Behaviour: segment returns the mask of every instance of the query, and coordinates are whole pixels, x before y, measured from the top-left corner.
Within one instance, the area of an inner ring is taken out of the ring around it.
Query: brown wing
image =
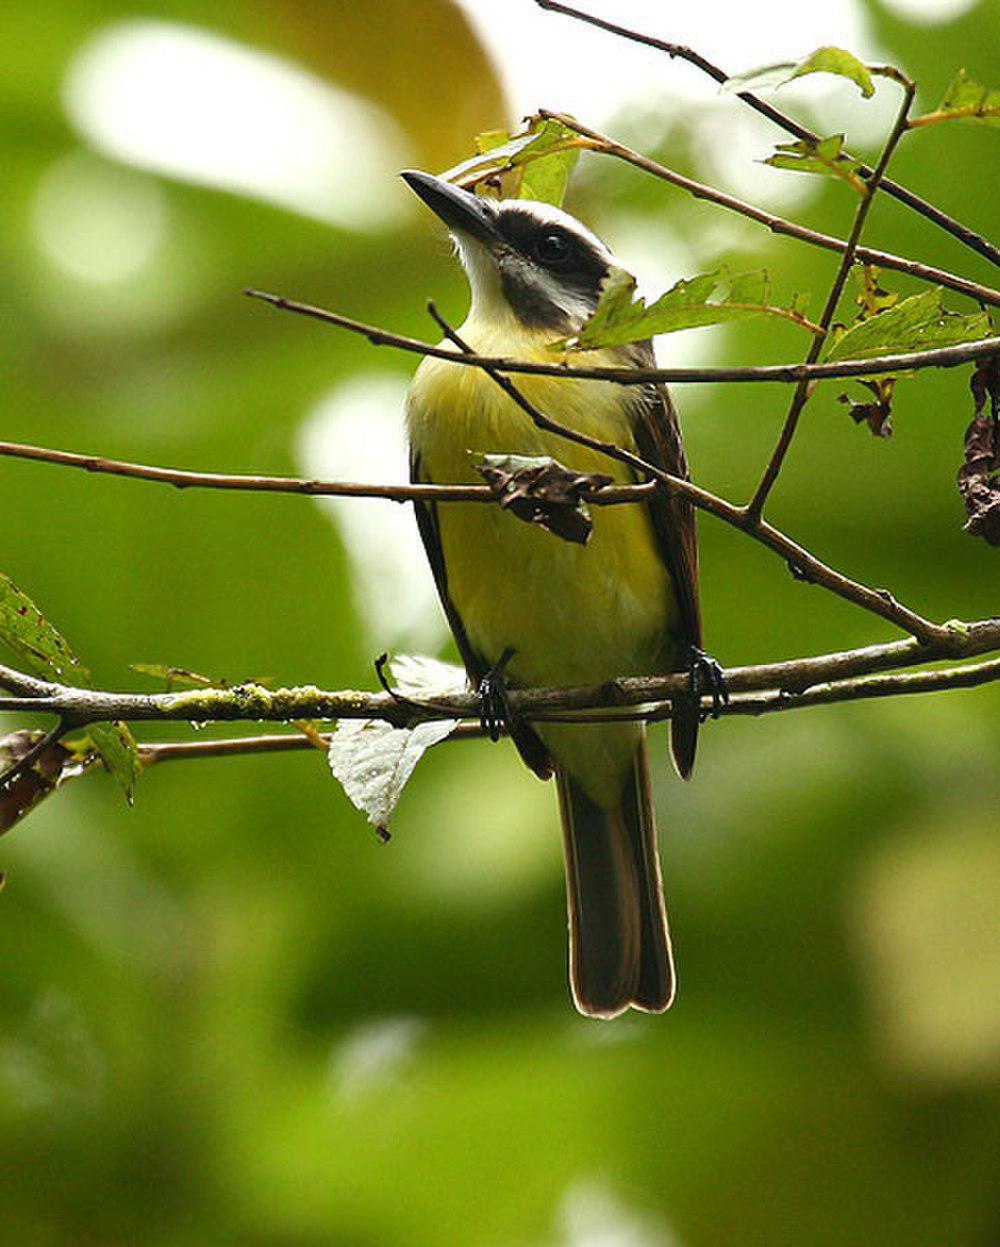
[[[477,687],[492,665],[471,645],[462,620],[448,592],[447,573],[438,525],[435,504],[414,500],[414,507],[418,528],[426,551],[440,600],[464,665],[473,684]],[[510,734],[525,763],[544,780],[553,774],[553,763],[547,748],[529,725],[522,722],[509,723]],[[412,482],[419,483],[426,480],[422,473],[419,454],[411,453],[410,476]]]
[[[698,563],[695,510],[689,502],[663,491],[655,495],[648,506],[661,555],[670,572],[680,609],[682,665],[688,660],[688,650],[701,646],[701,628],[698,586]],[[634,434],[638,451],[643,458],[673,475],[688,479],[689,474],[677,416],[666,387],[658,385],[644,388],[635,407]],[[677,706],[672,719],[671,738],[672,751],[678,771],[685,778],[690,774],[695,758],[699,721],[698,708]],[[655,367],[652,342],[635,344],[631,355],[635,367]]]

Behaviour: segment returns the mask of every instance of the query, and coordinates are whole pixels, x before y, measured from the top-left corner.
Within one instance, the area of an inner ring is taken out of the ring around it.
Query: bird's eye
[[[560,267],[566,264],[572,255],[572,245],[565,235],[559,232],[550,231],[537,236],[534,245],[535,257],[542,263],[551,267]]]

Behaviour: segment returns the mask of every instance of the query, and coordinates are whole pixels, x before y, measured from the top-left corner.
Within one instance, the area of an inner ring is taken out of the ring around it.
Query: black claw
[[[729,704],[730,697],[723,668],[715,659],[697,647],[692,646],[690,656],[690,684],[692,697],[699,701],[705,695],[711,695],[711,708],[700,713],[700,721],[704,722],[708,717],[719,718],[723,707]]]
[[[499,740],[504,728],[510,725],[511,715],[504,674],[505,669],[514,653],[514,649],[507,647],[499,660],[484,676],[479,683],[478,690],[480,701],[480,721],[482,729],[491,741],[495,743]]]

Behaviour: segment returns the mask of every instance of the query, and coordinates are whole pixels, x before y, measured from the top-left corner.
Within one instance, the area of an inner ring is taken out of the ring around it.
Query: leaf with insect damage
[[[327,754],[330,770],[354,805],[366,814],[382,839],[388,839],[388,823],[405,786],[420,759],[427,749],[447,738],[458,724],[457,718],[422,722],[411,728],[398,728],[380,720],[341,720],[331,738]],[[468,690],[466,676],[462,668],[425,657],[401,656],[389,663],[398,696],[417,702]]]
[[[866,185],[858,172],[861,162],[843,153],[844,135],[839,134],[816,140],[805,140],[777,145],[774,153],[763,161],[766,165],[785,170],[822,174],[844,181],[860,194],[866,193]]]
[[[30,672],[44,679],[89,688],[93,687],[90,672],[76,656],[60,633],[43,615],[28,596],[0,572],[0,639],[23,663]],[[88,726],[87,733],[111,773],[122,787],[129,803],[140,767],[137,747],[128,726],[118,723],[97,723]]]
[[[559,206],[562,202],[569,176],[578,157],[579,136],[551,118],[533,116],[526,119],[524,128],[512,135],[504,131],[491,131],[476,137],[477,154],[441,174],[441,178],[478,193],[502,192],[505,197],[540,200]]]
[[[891,421],[893,392],[897,378],[893,376],[884,376],[877,378],[859,381],[860,385],[869,391],[873,397],[867,401],[858,402],[845,393],[838,396],[838,401],[848,405],[851,418],[858,424],[866,424],[873,435],[886,439],[892,435],[892,425]]]
[[[878,314],[861,317],[848,327],[836,326],[831,336],[831,345],[824,358],[829,362],[889,354],[924,350],[978,340],[991,334],[991,327],[987,313],[957,314],[944,308],[942,302],[942,287],[936,287],[896,302]]]
[[[874,85],[870,71],[858,58],[846,50],[833,46],[822,46],[798,62],[781,62],[760,67],[729,78],[722,86],[723,92],[732,93],[755,92],[768,89],[775,89],[803,76],[819,72],[834,74],[848,79],[856,84],[865,98],[870,98],[874,93]]]
[[[25,772],[0,789],[0,834],[6,832],[24,817],[61,784],[82,774],[94,760],[95,755],[86,749],[81,753],[60,742],[50,745]],[[40,730],[18,730],[0,739],[0,775],[24,760],[31,749],[45,736]]]
[[[523,520],[536,524],[569,542],[587,544],[594,524],[583,494],[611,485],[614,477],[601,473],[585,473],[572,471],[548,456],[531,457],[516,455],[488,454],[476,468],[496,495],[501,507]]]
[[[966,532],[983,538],[991,545],[1000,546],[1000,359],[995,357],[981,361],[976,367],[971,383],[975,406],[974,416],[965,433],[965,461],[957,475],[957,483],[969,517],[964,527]]]
[[[807,328],[813,328],[796,306],[786,308],[770,304],[768,276],[763,270],[731,276],[724,267],[680,281],[652,303],[637,295],[635,278],[622,268],[612,268],[602,285],[597,308],[576,336],[551,344],[551,350],[587,350],[643,340],[656,335],[765,315],[776,316]]]

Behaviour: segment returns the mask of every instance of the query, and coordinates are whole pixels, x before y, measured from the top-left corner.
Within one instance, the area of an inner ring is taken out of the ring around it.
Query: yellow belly
[[[673,666],[671,636],[679,624],[671,579],[658,551],[647,509],[631,504],[592,508],[594,528],[587,546],[569,543],[490,504],[444,503],[436,509],[451,598],[475,650],[492,664],[510,647],[514,652],[506,670],[512,687],[595,683],[621,675],[655,674]],[[411,443],[420,456],[424,478],[439,483],[482,482],[474,467],[485,452],[551,456],[575,470],[608,472],[623,482],[631,479],[627,468],[585,448],[543,432],[482,371],[425,358],[411,388],[407,414]],[[560,422],[627,447],[634,446],[620,386],[522,375],[515,380],[527,399]],[[597,743],[593,728],[542,729],[542,734],[564,763],[581,748],[581,767],[597,761],[590,756]],[[598,730],[616,756],[611,769],[619,770],[634,746],[635,732],[630,726],[620,731]],[[545,357],[529,344],[504,342],[503,353]]]

